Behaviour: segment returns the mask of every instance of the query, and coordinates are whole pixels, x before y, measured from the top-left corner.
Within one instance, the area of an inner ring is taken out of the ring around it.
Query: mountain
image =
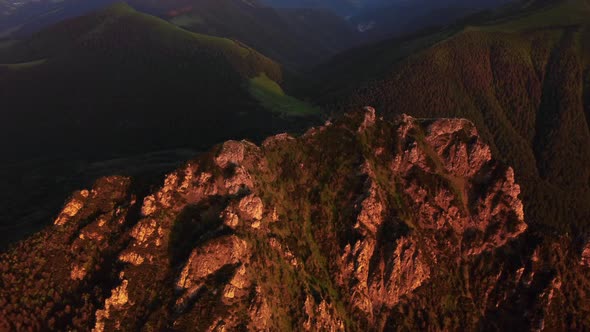
[[[177,0],[173,1],[129,0],[128,4],[139,11],[168,20],[177,25],[194,32],[238,40],[291,68],[299,68],[304,65],[316,64],[363,41],[362,37],[347,21],[327,10],[317,9],[274,9],[260,4],[255,1],[227,0]],[[45,28],[65,20],[90,13],[116,3],[116,0],[67,0],[58,2],[52,1],[23,1],[7,10],[0,22],[0,38],[24,39]]]
[[[132,178],[113,176],[99,179],[92,188],[75,192],[53,225],[0,256],[0,315],[3,329],[154,330],[413,330],[425,327],[442,330],[520,328],[588,329],[588,303],[578,302],[590,286],[588,277],[590,246],[528,232],[513,169],[492,158],[490,148],[483,143],[472,123],[459,119],[418,120],[405,115],[392,122],[376,118],[373,108],[311,130],[299,138],[283,134],[266,139],[260,146],[246,141],[228,141],[166,176],[161,187],[151,192]]]
[[[318,99],[335,106],[343,112],[368,104],[374,105],[388,118],[403,113],[421,117],[464,117],[474,122],[496,157],[512,164],[522,185],[526,215],[541,227],[582,235],[589,231],[590,208],[587,203],[590,199],[590,110],[590,43],[590,3],[584,0],[534,3],[505,17],[477,24],[471,22],[409,38],[392,40],[341,55],[315,72],[313,76],[321,79],[316,85],[310,85]]]
[[[35,34],[31,39],[0,50],[0,97],[3,101],[0,137],[3,165],[0,173],[4,184],[0,194],[5,202],[0,212],[2,232],[1,247],[5,244],[12,228],[21,227],[25,219],[36,225],[55,213],[70,187],[81,183],[70,183],[70,172],[84,164],[150,153],[154,151],[185,148],[197,151],[229,138],[246,137],[256,140],[278,131],[299,130],[316,119],[317,109],[286,94],[282,89],[283,73],[280,65],[240,42],[188,32],[165,21],[133,10],[128,6],[120,4],[96,13],[65,21]],[[48,203],[49,207],[40,214],[38,208]]]
[[[272,114],[259,106],[249,92],[248,85],[252,79],[261,76],[278,83],[282,82],[282,70],[279,64],[237,41],[191,33],[157,18],[137,12],[122,3],[96,13],[63,22],[45,30],[3,52],[2,79],[2,98],[11,106],[4,110],[5,117],[13,121],[33,126],[48,127],[56,122],[77,127],[98,127],[102,125],[135,128],[156,123],[161,130],[162,108],[166,109],[167,121],[174,121],[181,117],[199,117],[200,121],[212,120],[226,112],[237,113],[230,106],[242,107],[241,113],[248,111],[262,115]],[[32,91],[38,96],[33,100],[26,98]],[[32,116],[39,120],[34,123],[28,121]],[[232,100],[220,97],[230,95]]]
[[[4,101],[0,126],[2,150],[0,239],[14,242],[0,254],[0,330],[184,331],[189,330],[344,331],[583,331],[590,330],[590,168],[590,0],[544,0],[519,2],[496,11],[476,13],[446,27],[430,29],[346,51],[301,77],[293,77],[274,61],[239,41],[192,32],[123,4],[49,27],[23,42],[2,41],[0,53],[0,97]],[[165,4],[155,1],[152,8],[174,8],[166,17],[177,24],[212,29],[216,20],[179,0]],[[258,4],[218,2],[247,14]],[[306,129],[322,117],[322,109],[333,115],[324,125]],[[308,95],[320,108],[289,95],[294,87],[298,96]],[[63,193],[74,187],[78,189],[62,204]],[[179,166],[179,160],[194,154],[195,158]],[[257,31],[259,24],[239,25]],[[23,220],[34,221],[23,231]]]
[[[363,41],[362,36],[347,21],[327,10],[303,8],[299,9],[275,9],[264,6],[252,1],[218,0],[204,0],[202,1],[187,1],[172,8],[168,2],[164,3],[167,7],[156,9],[165,18],[178,25],[191,31],[229,38],[242,41],[290,68],[299,68],[319,63],[338,53],[357,45]]]
[[[98,180],[91,189],[76,191],[51,226],[0,256],[0,329],[115,330],[361,330],[453,330],[540,329],[561,330],[590,328],[589,307],[582,295],[590,290],[590,242],[573,243],[567,239],[529,231],[513,169],[492,158],[491,149],[483,143],[473,123],[460,119],[415,119],[405,115],[392,122],[377,118],[372,108],[353,113],[295,138],[284,133],[267,139],[259,146],[247,141],[227,141],[166,176],[159,188],[152,191],[136,179],[112,175]]]

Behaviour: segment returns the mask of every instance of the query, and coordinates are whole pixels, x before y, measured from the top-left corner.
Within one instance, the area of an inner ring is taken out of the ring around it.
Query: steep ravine
[[[405,115],[392,122],[377,118],[373,109],[369,108],[315,128],[296,138],[283,134],[268,138],[259,146],[246,141],[228,141],[166,176],[162,187],[150,190],[128,178],[115,176],[99,179],[93,188],[74,193],[52,226],[22,242],[0,257],[0,330],[135,330],[158,331],[311,330],[315,331],[368,330],[496,330],[514,326],[523,330],[590,329],[590,308],[584,294],[590,292],[590,246],[583,235],[557,237],[528,227],[513,169],[495,160],[472,123],[461,119],[418,120]]]

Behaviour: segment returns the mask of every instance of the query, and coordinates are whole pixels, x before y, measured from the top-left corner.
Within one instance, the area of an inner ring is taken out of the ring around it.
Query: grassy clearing
[[[293,97],[286,95],[280,86],[263,73],[256,77],[251,79],[250,79],[248,88],[251,95],[265,108],[271,111],[291,116],[302,116],[318,114],[320,113],[320,109],[308,103],[299,100]]]

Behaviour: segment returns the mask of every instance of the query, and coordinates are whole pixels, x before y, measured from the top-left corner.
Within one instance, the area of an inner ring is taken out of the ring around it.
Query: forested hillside
[[[487,24],[466,26],[458,31],[446,31],[429,34],[405,41],[396,48],[389,44],[389,53],[370,51],[352,74],[356,81],[326,79],[321,85],[326,88],[317,94],[327,96],[327,103],[341,99],[346,101],[334,103],[342,110],[369,104],[374,105],[385,115],[405,113],[422,117],[465,117],[475,122],[485,140],[491,144],[494,154],[515,166],[517,176],[523,184],[526,213],[532,222],[570,231],[589,228],[590,212],[590,137],[589,129],[590,97],[590,6],[587,1],[560,1],[549,6],[545,4],[511,19]],[[332,67],[326,66],[326,72],[335,72],[345,64],[354,69],[354,64],[339,58]],[[363,69],[371,70],[371,64],[380,68],[380,75],[368,75]],[[408,50],[417,52],[407,56]],[[387,49],[383,42],[380,47]]]

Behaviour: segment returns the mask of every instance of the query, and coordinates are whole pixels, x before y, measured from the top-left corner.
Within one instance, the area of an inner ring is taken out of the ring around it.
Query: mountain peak
[[[278,330],[290,325],[299,329],[365,329],[384,325],[400,303],[424,285],[437,282],[440,272],[491,252],[520,237],[527,228],[512,169],[494,160],[471,122],[460,119],[419,120],[405,115],[392,123],[377,117],[372,107],[310,130],[297,139],[283,134],[267,139],[261,147],[247,141],[228,141],[166,176],[161,187],[149,195],[134,192],[131,178],[109,177],[99,180],[92,189],[75,192],[52,227],[0,257],[3,283],[0,300],[15,295],[23,279],[45,276],[35,288],[24,289],[23,302],[43,291],[45,301],[0,310],[4,322],[15,322],[10,317],[32,317],[28,326],[106,330],[173,327],[179,330],[189,329],[240,328]],[[28,276],[11,277],[29,268],[36,270]],[[42,315],[30,316],[40,307],[51,308]],[[88,303],[80,308],[80,297]],[[490,287],[476,283],[469,287]]]

